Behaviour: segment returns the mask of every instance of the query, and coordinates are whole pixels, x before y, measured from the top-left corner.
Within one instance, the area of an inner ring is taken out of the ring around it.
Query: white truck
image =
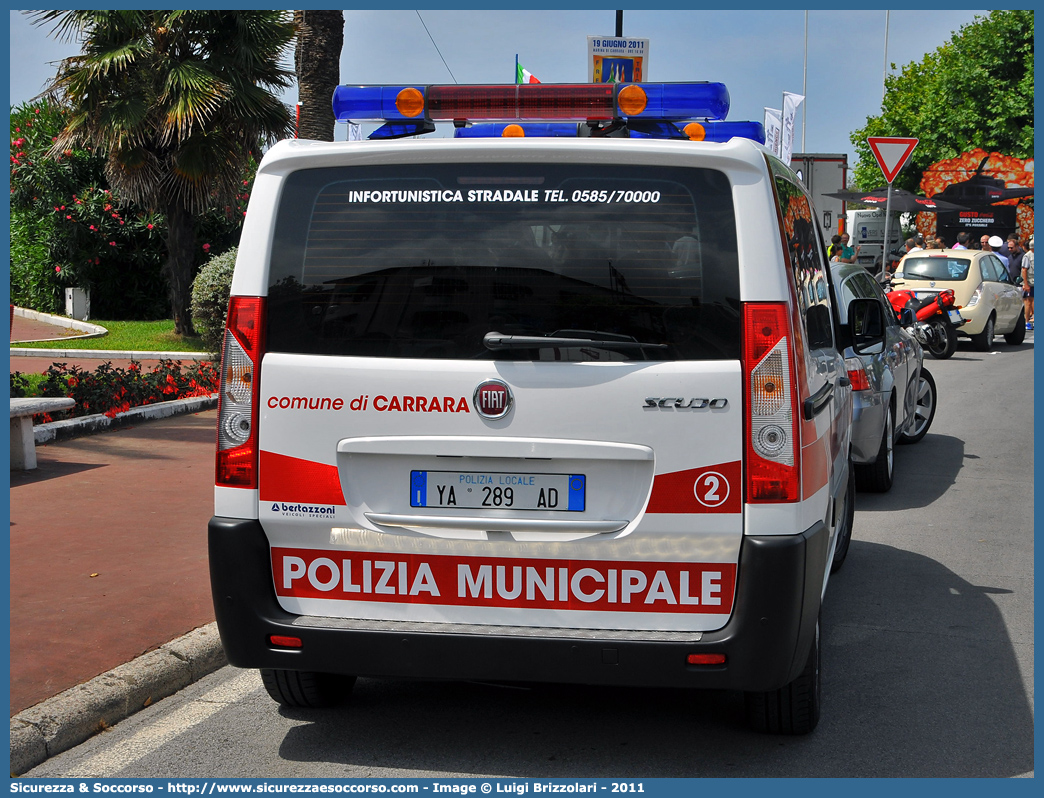
[[[791,158],[790,167],[798,176],[812,197],[814,207],[824,238],[824,244],[829,246],[831,236],[842,231],[840,226],[845,214],[845,204],[843,200],[828,196],[828,194],[844,191],[847,183],[847,154],[841,153],[832,154],[816,153],[794,153]]]
[[[848,210],[846,217],[847,229],[850,235],[850,246],[859,247],[857,258],[857,262],[872,272],[880,271],[882,260],[882,243],[884,239],[885,215],[884,209]],[[898,214],[894,214],[889,227],[890,250],[897,248],[902,242],[902,233],[900,220]]]

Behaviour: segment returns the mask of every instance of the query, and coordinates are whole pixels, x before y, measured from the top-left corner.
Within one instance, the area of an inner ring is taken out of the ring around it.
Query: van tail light
[[[871,388],[865,365],[859,358],[852,357],[845,360],[847,373],[851,383],[851,387],[853,391],[865,391]]]
[[[258,428],[260,363],[263,353],[266,306],[264,297],[246,297],[232,296],[230,300],[223,345],[218,417],[218,440],[216,464],[216,486],[253,489],[257,487],[258,459]]]
[[[751,503],[794,502],[800,498],[800,448],[793,350],[795,338],[786,303],[745,303],[743,307],[744,317],[744,359],[745,437],[747,501]]]

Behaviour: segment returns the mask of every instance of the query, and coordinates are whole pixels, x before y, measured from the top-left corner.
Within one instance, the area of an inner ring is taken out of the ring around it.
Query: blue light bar
[[[510,126],[522,129],[525,137],[565,137],[574,138],[578,137],[577,123],[484,123],[456,129],[454,133],[454,138],[487,138],[504,137],[504,130]]]
[[[764,144],[766,138],[763,124],[759,122],[745,121],[702,121],[685,125],[681,123],[651,121],[643,124],[633,118],[629,123],[630,137],[635,138],[676,139],[718,142],[724,142],[736,137],[754,140],[760,144]],[[699,127],[693,130],[693,135],[686,134],[686,130],[691,124]]]
[[[403,90],[409,88],[417,89],[423,96],[425,87],[421,86],[337,86],[334,91],[332,103],[336,121],[401,121],[415,118],[401,114],[396,105],[396,100]]]
[[[335,89],[332,102],[335,118],[339,121],[373,120],[391,122],[429,120],[530,120],[579,121],[641,118],[678,121],[696,118],[724,120],[731,102],[727,88],[721,83],[697,83],[565,84],[339,86]]]
[[[683,120],[695,118],[722,120],[726,118],[730,107],[730,97],[727,89],[723,83],[677,83],[655,84],[621,84],[621,92],[631,85],[642,88],[648,98],[646,108],[637,114],[620,113],[629,118],[646,118],[670,120]]]

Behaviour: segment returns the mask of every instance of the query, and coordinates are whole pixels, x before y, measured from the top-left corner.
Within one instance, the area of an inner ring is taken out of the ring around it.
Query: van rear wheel
[[[814,730],[819,721],[821,706],[821,678],[820,673],[821,651],[819,622],[817,621],[814,638],[804,669],[793,681],[774,691],[745,693],[745,698],[748,722],[755,731],[772,734],[799,735],[807,734]]]
[[[347,702],[357,677],[307,671],[296,671],[277,669],[259,669],[265,689],[274,701],[285,707],[298,708],[324,708],[342,705]]]

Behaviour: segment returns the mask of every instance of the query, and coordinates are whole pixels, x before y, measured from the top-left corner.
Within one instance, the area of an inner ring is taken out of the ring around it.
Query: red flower
[[[153,226],[151,223],[147,225],[147,229],[151,230],[152,228],[153,230]]]
[[[56,273],[60,273],[61,271],[61,267],[59,266],[55,266],[55,271]]]
[[[206,252],[208,252],[211,247],[212,246],[208,243],[204,243],[206,244],[203,244],[202,249]]]

